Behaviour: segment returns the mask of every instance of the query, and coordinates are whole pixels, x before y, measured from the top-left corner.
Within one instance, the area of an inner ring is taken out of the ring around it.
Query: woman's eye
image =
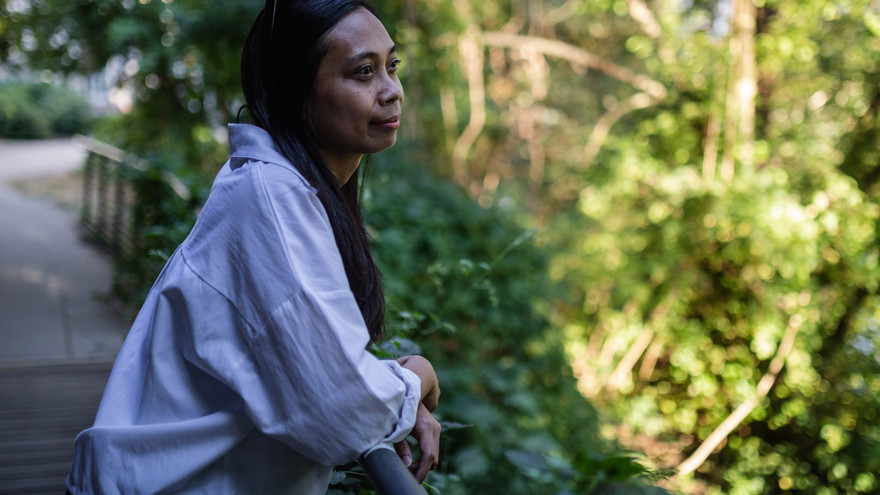
[[[368,65],[366,65],[361,67],[356,71],[357,76],[358,75],[369,75],[373,73],[373,71],[372,66]]]
[[[403,62],[399,59],[394,59],[391,63],[389,68],[389,72],[394,72],[398,69],[399,65]]]

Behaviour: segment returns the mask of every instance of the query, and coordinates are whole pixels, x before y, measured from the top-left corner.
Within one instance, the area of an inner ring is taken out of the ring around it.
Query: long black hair
[[[248,110],[254,123],[270,134],[282,153],[299,171],[314,188],[327,213],[350,285],[373,342],[383,336],[385,307],[378,268],[373,259],[368,236],[361,214],[357,172],[341,187],[318,151],[316,134],[311,124],[308,101],[312,97],[318,67],[328,48],[325,42],[325,34],[349,13],[362,8],[376,15],[374,9],[361,0],[269,0],[254,22],[244,46],[242,58],[242,84]]]

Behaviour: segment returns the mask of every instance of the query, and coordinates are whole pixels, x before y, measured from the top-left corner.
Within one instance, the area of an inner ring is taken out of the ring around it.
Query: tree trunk
[[[753,161],[753,148],[755,121],[755,98],[757,91],[757,81],[754,43],[756,24],[756,9],[751,0],[732,0],[733,10],[730,25],[730,64],[727,93],[725,133],[725,147],[720,170],[722,180],[727,183],[733,180],[735,165],[737,161],[746,166],[750,166]]]

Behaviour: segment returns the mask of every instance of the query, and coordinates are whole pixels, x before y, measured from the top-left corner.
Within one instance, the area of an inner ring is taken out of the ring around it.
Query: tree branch
[[[639,370],[639,379],[645,381],[651,378],[657,362],[665,345],[663,340],[659,338],[653,340],[650,346],[645,353],[645,356]]]
[[[592,129],[589,139],[584,147],[581,159],[582,167],[586,168],[590,166],[597,155],[612,126],[621,118],[627,114],[637,110],[642,109],[655,104],[658,100],[645,93],[638,93],[631,96],[619,104],[615,105],[602,115]]]
[[[703,181],[708,184],[714,179],[717,160],[718,137],[720,133],[721,123],[720,118],[715,115],[711,115],[707,125],[704,143],[704,147],[702,173]]]
[[[751,0],[734,0],[731,22],[730,52],[732,65],[728,77],[727,99],[726,106],[725,147],[720,170],[721,179],[726,183],[730,183],[734,177],[735,162],[738,157],[744,165],[752,165],[753,154],[755,119],[755,97],[757,93],[756,68],[754,41],[756,25],[756,9]]]
[[[655,41],[659,40],[662,34],[661,28],[654,15],[645,3],[641,0],[628,0],[628,9],[631,16],[640,24],[643,31]]]
[[[529,47],[543,54],[559,58],[597,70],[631,85],[655,99],[663,99],[666,95],[665,86],[645,75],[636,73],[574,45],[557,40],[552,39],[495,32],[484,32],[481,39],[486,45],[513,48]]]
[[[452,161],[453,176],[456,182],[463,187],[467,186],[468,178],[466,167],[467,154],[481,132],[485,124],[486,118],[484,76],[483,78],[484,58],[483,50],[474,37],[471,33],[462,37],[459,44],[459,49],[461,53],[468,85],[468,90],[470,106],[470,117],[467,125],[453,146]]]
[[[633,368],[650,344],[654,337],[654,332],[650,325],[646,325],[620,361],[615,369],[608,378],[605,387],[607,391],[617,391],[631,373]]]
[[[754,410],[763,398],[767,396],[792,349],[803,320],[800,315],[796,314],[790,317],[786,332],[766,372],[759,382],[753,395],[747,399],[734,410],[703,442],[691,455],[676,468],[678,476],[685,476],[695,471],[727,436],[734,429]]]

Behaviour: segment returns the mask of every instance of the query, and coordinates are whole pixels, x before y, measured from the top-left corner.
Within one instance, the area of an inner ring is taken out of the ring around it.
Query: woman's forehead
[[[365,9],[359,8],[343,17],[324,37],[327,44],[327,54],[346,59],[353,58],[364,58],[370,56],[386,56],[395,50],[395,45],[381,21],[374,15]]]

